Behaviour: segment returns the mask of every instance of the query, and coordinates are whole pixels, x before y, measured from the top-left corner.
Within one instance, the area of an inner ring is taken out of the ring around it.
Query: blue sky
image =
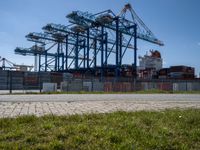
[[[174,65],[188,65],[196,68],[196,74],[199,74],[200,70],[200,17],[199,19],[200,11],[200,0],[0,0],[0,56],[4,57],[18,64],[33,64],[33,57],[25,57],[13,54],[16,46],[25,47],[29,47],[33,45],[23,37],[28,33],[33,31],[42,32],[41,28],[48,23],[54,23],[67,24],[67,19],[64,17],[73,10],[77,10],[88,11],[93,13],[108,9],[112,9],[117,14],[127,2],[131,3],[133,7],[139,16],[158,38],[165,42],[165,47],[161,47],[144,42],[139,42],[139,55],[143,55],[150,49],[155,49],[160,50],[164,61],[164,67],[168,67]]]

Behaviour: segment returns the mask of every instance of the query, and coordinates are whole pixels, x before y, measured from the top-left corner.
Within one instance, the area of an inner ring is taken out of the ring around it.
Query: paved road
[[[42,94],[44,95],[0,95],[0,102],[60,102],[79,101],[110,101],[121,100],[119,101],[128,100],[133,101],[138,100],[153,101],[151,100],[160,101],[196,101],[200,102],[200,94],[58,94],[46,95]]]
[[[84,94],[82,95],[71,94],[67,95],[0,95],[0,118],[5,117],[14,117],[24,115],[32,115],[41,116],[50,114],[57,115],[70,115],[74,114],[97,113],[105,113],[117,111],[119,110],[124,111],[153,110],[160,110],[168,108],[200,108],[200,95],[167,94],[104,94],[106,95],[98,94]]]

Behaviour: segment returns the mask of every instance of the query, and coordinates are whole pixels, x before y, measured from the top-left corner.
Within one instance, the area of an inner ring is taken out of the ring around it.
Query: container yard
[[[0,150],[24,149],[77,150],[89,149],[94,150],[108,150],[123,149],[127,150],[150,149],[185,149],[200,150],[200,63],[199,59],[200,53],[200,43],[199,34],[200,20],[196,18],[199,11],[200,1],[195,0],[185,1],[181,0],[171,1],[147,0],[129,1],[128,5],[126,0],[46,0],[0,0],[0,7],[0,105]]]
[[[163,59],[160,51],[151,49],[145,56],[138,56],[138,40],[144,41],[159,46],[164,46],[164,42],[158,39],[148,27],[144,23],[136,13],[130,4],[126,4],[119,13],[114,13],[111,9],[94,14],[88,12],[74,11],[66,15],[69,24],[64,25],[53,23],[46,24],[42,28],[43,32],[39,33],[35,32],[30,32],[24,37],[34,45],[28,48],[17,47],[14,51],[16,55],[27,56],[32,56],[34,62],[34,66],[24,65],[18,65],[5,58],[0,58],[0,90],[30,90],[39,90],[44,92],[51,91],[93,91],[116,92],[127,92],[143,90],[150,90],[154,89],[172,91],[196,91],[200,90],[200,80],[195,77],[195,68],[183,65],[173,66],[167,68],[163,68]],[[128,52],[134,55],[129,64],[124,63],[124,55]],[[126,18],[127,13],[131,13],[131,18]],[[137,63],[139,59],[139,66]]]

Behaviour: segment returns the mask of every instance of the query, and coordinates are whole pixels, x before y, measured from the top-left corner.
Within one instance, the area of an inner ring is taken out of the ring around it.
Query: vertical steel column
[[[108,37],[108,33],[106,33],[105,36],[105,41],[104,39],[105,43],[105,64],[107,67],[108,55],[108,40],[107,42]]]
[[[64,51],[62,54],[62,71],[64,71]]]
[[[134,27],[134,77],[136,80],[137,76],[137,24],[135,24]]]
[[[103,79],[104,71],[104,28],[102,25],[101,32],[101,79]]]
[[[45,51],[45,72],[47,72],[47,64],[48,66],[47,61],[47,51]]]
[[[120,43],[119,56],[119,66],[121,69],[122,63],[122,33],[120,31],[120,41],[119,45]]]
[[[75,55],[75,69],[78,69],[78,55],[79,41],[79,34],[77,32],[76,38],[76,42]]]
[[[37,72],[38,70],[38,56],[35,52],[34,54],[35,59],[34,62],[34,71]]]
[[[115,74],[117,78],[119,75],[119,17],[116,17],[116,69]]]
[[[39,73],[41,70],[41,54],[39,54]]]
[[[96,70],[97,64],[97,39],[95,37],[94,42],[94,66]]]
[[[60,43],[58,41],[57,54],[58,54],[57,59],[57,69],[59,72],[60,68]]]
[[[66,35],[66,50],[65,54],[66,52],[65,59],[66,59],[65,62],[65,67],[67,71],[68,67],[68,35]]]
[[[2,58],[3,62],[2,63],[2,69],[5,70],[5,58]]]
[[[90,40],[89,42],[90,38],[89,35],[90,37],[89,29],[88,27],[87,32],[87,68],[91,67],[90,66],[89,62],[89,58],[90,44]]]
[[[59,54],[55,54],[55,69],[53,70],[57,71],[57,55]]]
[[[86,40],[84,40],[83,47],[84,45],[83,58],[83,67],[85,70],[86,66]]]
[[[60,53],[61,57],[61,65],[62,63],[61,67],[61,71],[65,70],[64,69],[64,54],[63,47],[63,43],[60,43],[60,49],[61,55]]]

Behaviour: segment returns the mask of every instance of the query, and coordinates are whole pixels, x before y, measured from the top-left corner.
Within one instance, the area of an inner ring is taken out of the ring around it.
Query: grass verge
[[[94,92],[83,91],[73,92],[59,92],[61,91],[53,92],[27,92],[23,93],[25,92],[20,92],[16,93],[13,91],[12,95],[24,95],[30,94],[34,95],[43,94],[200,94],[200,91],[169,91],[153,89],[151,90],[138,91],[126,92],[98,92],[94,91]],[[2,94],[0,92],[0,95],[11,95],[11,94],[6,93],[2,93]]]
[[[28,92],[25,94],[200,94],[200,91],[172,91],[156,90],[157,89],[153,90],[140,91],[126,92],[89,92],[85,91],[73,92],[44,92],[40,93],[32,92]]]
[[[70,116],[46,116],[42,117],[26,116],[15,118],[8,118],[0,119],[0,149],[53,149],[57,150],[68,149],[118,149],[128,150],[137,149],[147,149],[151,150],[158,149],[156,150],[171,149],[183,150],[190,149],[200,149],[200,109],[194,109],[180,110],[168,110],[157,112],[149,112],[145,111],[135,112],[118,112],[107,114],[76,115]]]

